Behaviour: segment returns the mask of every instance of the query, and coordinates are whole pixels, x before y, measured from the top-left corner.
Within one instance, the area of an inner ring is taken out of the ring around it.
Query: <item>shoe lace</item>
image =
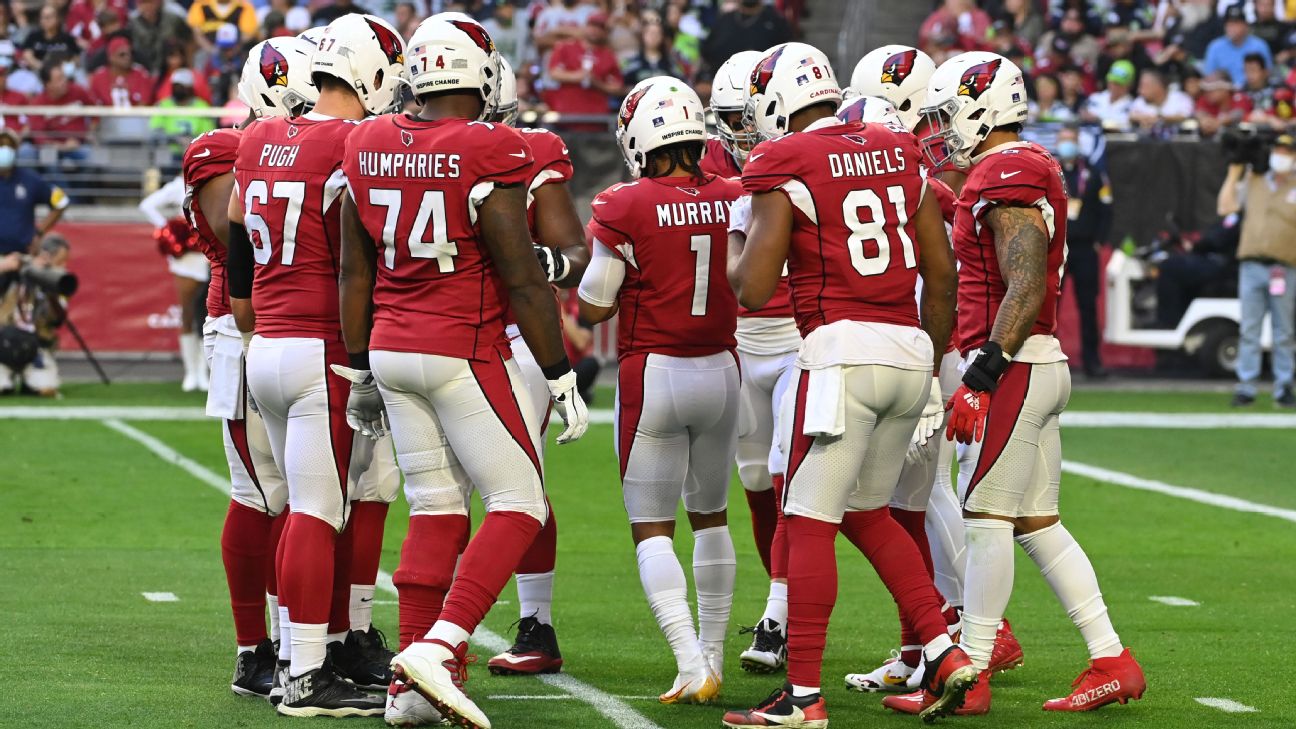
[[[785,694],[785,690],[781,687],[772,691],[770,695],[756,705],[755,711],[763,711],[775,705],[782,699]]]
[[[1093,665],[1085,669],[1072,683],[1072,688],[1075,689],[1085,682],[1094,671]]]
[[[540,623],[536,617],[532,615],[521,618],[510,625],[510,630],[515,626],[519,627],[514,643],[507,652],[514,654],[522,654],[542,649],[543,647],[539,634]]]
[[[461,650],[456,650],[452,659],[448,660],[443,663],[451,675],[453,684],[462,691],[468,680],[468,665],[477,663],[478,655],[466,653],[467,647],[464,643]]]

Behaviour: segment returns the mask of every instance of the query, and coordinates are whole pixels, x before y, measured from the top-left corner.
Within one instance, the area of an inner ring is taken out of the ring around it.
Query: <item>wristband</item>
[[[550,381],[559,379],[572,370],[568,359],[565,355],[560,361],[552,365],[541,368],[545,378]]]
[[[369,359],[369,353],[366,349],[365,351],[354,353],[348,353],[350,365],[351,369],[364,370],[371,370]]]
[[[565,255],[560,248],[553,248],[552,251],[554,271],[553,278],[554,282],[558,282],[567,277],[571,269],[570,261]]]
[[[1004,352],[999,344],[994,342],[986,342],[980,349],[979,354],[968,367],[962,379],[963,384],[975,391],[986,392],[992,392],[997,388],[998,382],[1011,361],[1011,357]]]

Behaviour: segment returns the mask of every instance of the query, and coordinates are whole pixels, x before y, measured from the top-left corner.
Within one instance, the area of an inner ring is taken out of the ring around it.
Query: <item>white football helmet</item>
[[[502,54],[499,58],[500,64],[500,77],[498,103],[494,119],[503,124],[513,126],[517,120],[519,113],[519,100],[517,90],[517,80],[512,66]]]
[[[310,110],[318,99],[318,90],[311,81],[311,58],[315,48],[309,42],[297,37],[288,36],[274,38],[258,43],[248,53],[238,85],[238,97],[250,107],[255,117],[298,116]]]
[[[778,45],[766,51],[754,67],[750,75],[744,115],[744,125],[763,139],[775,138],[788,133],[791,115],[807,107],[828,101],[835,106],[842,101],[842,93],[826,54],[814,47],[803,43],[792,42]]]
[[[894,105],[904,125],[912,131],[917,126],[927,92],[928,83],[936,67],[929,55],[915,48],[903,45],[887,45],[872,51],[864,56],[856,65],[851,78],[850,89],[853,95],[880,97],[889,101]]]
[[[891,102],[883,98],[872,96],[857,96],[843,102],[836,115],[840,119],[845,122],[882,123],[900,129],[908,130],[899,113]]]
[[[972,151],[997,127],[1024,122],[1027,117],[1028,98],[1021,71],[1011,60],[990,52],[968,52],[949,59],[938,68],[930,80],[926,102],[922,112],[933,132],[921,142],[933,166],[938,168],[948,161],[961,170],[971,166]]]
[[[488,32],[478,23],[459,13],[444,13],[424,19],[410,39],[410,77],[415,98],[437,92],[472,89],[479,92],[484,104],[480,120],[490,119],[497,111],[502,86],[500,56]]]
[[[313,54],[312,73],[326,74],[340,79],[354,90],[368,113],[376,115],[391,111],[399,102],[399,88],[408,83],[405,66],[405,44],[394,28],[386,21],[374,15],[352,13],[336,19],[326,27]]]
[[[296,37],[310,42],[313,47],[318,47],[320,40],[323,36],[326,26],[316,26],[307,29],[298,34]]]
[[[659,148],[683,142],[705,142],[706,134],[704,108],[696,92],[681,80],[666,75],[642,80],[625,97],[618,114],[616,137],[631,175],[637,178],[643,173],[649,153]]]
[[[759,51],[742,51],[732,56],[721,65],[714,75],[711,92],[710,107],[714,117],[718,135],[724,147],[741,168],[749,152],[759,140],[740,125],[738,129],[733,128],[726,119],[726,115],[744,113],[745,99],[752,69],[763,56]]]

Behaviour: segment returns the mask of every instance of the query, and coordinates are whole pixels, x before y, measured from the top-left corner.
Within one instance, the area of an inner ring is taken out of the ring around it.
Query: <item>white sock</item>
[[[280,643],[278,659],[282,661],[290,660],[291,656],[291,623],[289,617],[289,612],[287,606],[279,605],[278,607],[279,621],[278,619]]]
[[[962,615],[962,647],[978,670],[983,670],[988,667],[999,625],[1010,598],[1013,586],[1014,566],[1013,525],[1009,522],[995,519],[964,519],[967,544],[967,556],[964,611]]]
[[[338,642],[345,642],[348,634],[347,630],[342,632],[334,633],[327,633],[327,639],[329,643]]]
[[[241,646],[237,646],[236,655],[240,655],[246,652],[254,652],[257,646],[243,646],[239,645]]]
[[[636,548],[639,571],[642,585],[650,607],[676,658],[680,673],[697,671],[703,659],[687,596],[687,584],[681,564],[674,552],[672,538],[658,535],[640,542]]]
[[[805,687],[796,685],[792,685],[792,697],[803,697],[818,694],[820,693],[820,687]]]
[[[438,620],[427,633],[425,637],[429,640],[435,640],[440,641],[453,648],[468,641],[470,633],[454,623],[444,620]]]
[[[266,597],[267,601],[267,608],[269,620],[269,627],[268,636],[272,642],[280,639],[280,622],[279,605],[277,596],[267,593]]]
[[[951,637],[947,634],[942,634],[923,646],[922,650],[924,658],[929,661],[933,661],[939,658],[943,653],[954,645]]]
[[[765,610],[761,618],[762,622],[767,619],[777,622],[780,633],[786,636],[788,607],[787,600],[787,581],[771,581]]]
[[[371,626],[373,598],[375,591],[375,585],[358,585],[352,584],[350,588],[349,608],[350,626],[351,630],[362,632],[367,632]]]
[[[198,377],[200,364],[202,358],[201,341],[196,333],[188,332],[179,335],[179,346],[185,377]]]
[[[291,637],[291,658],[290,675],[295,678],[322,666],[326,655],[326,647],[328,643],[327,623],[313,624],[290,623]]]
[[[935,570],[934,583],[938,590],[946,600],[955,605],[962,605],[966,550],[963,521],[960,507],[954,495],[950,479],[950,469],[948,457],[943,452],[940,457],[945,459],[944,464],[938,464],[936,479],[929,501],[925,519],[925,529]],[[942,452],[948,443],[942,439]]]
[[[554,571],[544,573],[526,574],[520,574],[516,575],[517,590],[520,607],[520,614],[521,618],[534,617],[541,623],[548,625],[552,623],[551,610],[554,576]]]
[[[1037,566],[1086,642],[1091,658],[1114,657],[1121,654],[1123,647],[1109,617],[1092,564],[1083,550],[1059,521],[1052,526],[1015,538]]]
[[[694,531],[693,571],[697,602],[697,617],[698,635],[705,649],[712,655],[718,655],[722,652],[731,612],[736,576],[736,556],[728,526],[719,526]]]

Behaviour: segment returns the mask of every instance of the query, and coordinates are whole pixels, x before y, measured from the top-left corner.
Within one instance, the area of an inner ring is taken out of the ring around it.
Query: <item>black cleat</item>
[[[1275,400],[1275,404],[1279,407],[1286,408],[1296,408],[1296,394],[1291,386],[1287,386],[1282,388]]]
[[[290,661],[286,660],[277,660],[274,668],[272,684],[267,697],[272,706],[278,706],[283,698],[285,687],[290,680]]]
[[[1233,407],[1247,407],[1252,405],[1255,400],[1255,396],[1252,394],[1242,392],[1238,392],[1234,394],[1230,404]]]
[[[563,664],[554,629],[551,625],[542,623],[534,617],[527,617],[520,620],[515,643],[506,651],[488,660],[488,669],[494,675],[529,675],[559,672]]]
[[[272,643],[267,639],[260,642],[254,650],[240,653],[237,658],[231,685],[233,692],[242,696],[267,697],[271,691],[277,659]]]
[[[283,699],[276,708],[280,715],[301,717],[320,716],[339,717],[362,716],[381,716],[384,712],[386,699],[384,695],[366,693],[336,674],[329,658],[322,666],[290,680],[285,687]]]
[[[754,627],[741,629],[739,634],[752,633],[754,637],[751,646],[740,655],[740,666],[748,672],[765,674],[777,672],[785,666],[787,655],[787,639],[779,624],[772,619],[764,619]]]
[[[394,654],[386,648],[385,641],[380,633],[372,626],[368,632],[350,631],[345,642],[334,642],[328,645],[328,655],[337,675],[349,681],[358,688],[374,690],[386,690],[393,678],[389,664]]]

